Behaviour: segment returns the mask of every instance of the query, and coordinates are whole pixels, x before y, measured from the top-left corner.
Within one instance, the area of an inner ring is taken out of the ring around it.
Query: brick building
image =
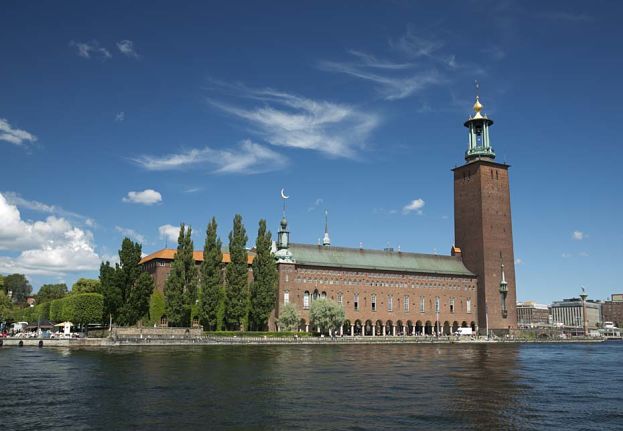
[[[469,142],[464,165],[454,169],[455,243],[449,256],[409,253],[399,251],[336,247],[331,245],[327,227],[322,245],[290,244],[285,208],[274,251],[279,273],[279,284],[277,305],[269,322],[270,329],[275,329],[280,307],[289,302],[297,305],[301,318],[299,329],[303,331],[314,330],[309,325],[309,309],[313,301],[323,297],[331,298],[344,306],[346,321],[340,332],[345,335],[376,336],[380,335],[452,333],[460,326],[482,331],[487,327],[494,332],[503,333],[517,326],[514,265],[508,165],[495,162],[495,154],[490,144],[489,129],[494,122],[481,113],[482,105],[477,97],[474,107],[475,114],[464,123],[468,130]],[[155,279],[157,288],[162,290],[176,250],[164,249],[144,258],[140,263]],[[202,258],[201,252],[195,252],[195,259],[198,264]],[[229,256],[226,252],[222,255],[224,264],[228,262]],[[249,265],[254,257],[250,252]]]
[[[615,326],[620,328],[623,323],[623,294],[611,294],[611,301],[605,301],[602,306],[602,313],[604,322],[613,322]]]

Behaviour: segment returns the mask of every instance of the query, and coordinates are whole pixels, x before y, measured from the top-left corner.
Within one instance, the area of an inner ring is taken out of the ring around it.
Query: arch
[[[310,293],[309,291],[305,291],[303,297],[303,309],[309,309],[310,305]]]
[[[305,332],[306,328],[306,323],[305,319],[301,318],[299,322],[298,329],[299,332]]]
[[[385,327],[386,335],[392,335],[393,333],[393,323],[391,320],[387,320],[385,324]]]
[[[401,319],[396,322],[397,329],[396,330],[396,335],[404,335],[404,325]]]
[[[375,335],[383,335],[383,330],[382,332],[383,324],[381,320],[377,320],[375,323]]]
[[[321,298],[326,299],[327,295],[326,291],[322,291],[321,296]]]
[[[373,327],[372,321],[368,319],[369,320],[366,320],[364,328],[365,334],[366,336],[370,336],[374,334],[372,332],[374,328]]]
[[[166,315],[162,315],[160,318],[160,326],[163,327],[168,327],[168,319]]]
[[[40,340],[38,343],[38,347],[41,348],[42,348],[44,344],[43,340]]]
[[[475,334],[476,330],[476,325],[474,321],[471,321],[470,326],[474,334]]]
[[[408,320],[407,323],[407,335],[415,335],[414,332],[414,326],[412,321],[410,320]]]
[[[450,335],[451,333],[450,323],[447,321],[445,321],[443,325],[443,335]]]
[[[362,335],[363,327],[361,320],[357,319],[354,324],[354,335]]]
[[[461,323],[461,327],[466,328],[468,327],[467,323],[468,322],[464,321]]]
[[[415,334],[418,335],[423,335],[424,328],[422,322],[419,320],[417,320],[415,326]]]
[[[314,289],[312,296],[312,300],[316,300],[318,299],[320,295],[318,289]]]
[[[458,330],[459,325],[457,321],[454,321],[452,325],[452,333],[456,333]]]
[[[346,335],[352,336],[353,335],[351,332],[351,321],[349,320],[345,320],[342,326],[343,328],[343,334]]]
[[[427,335],[432,335],[433,331],[432,324],[430,320],[427,320],[425,323],[424,330],[424,334]]]

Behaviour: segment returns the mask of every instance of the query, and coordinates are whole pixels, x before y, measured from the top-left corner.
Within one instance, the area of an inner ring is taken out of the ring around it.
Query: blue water
[[[0,430],[39,430],[52,429],[97,430],[141,429],[154,430],[263,429],[436,430],[530,430],[553,429],[576,430],[623,430],[623,342],[610,342],[601,344],[451,345],[228,346],[122,348],[108,350],[56,350],[49,348],[0,348]]]

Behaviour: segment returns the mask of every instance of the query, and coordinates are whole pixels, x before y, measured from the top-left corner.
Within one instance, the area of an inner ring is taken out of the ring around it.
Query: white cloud
[[[402,212],[404,214],[408,214],[412,212],[416,212],[419,215],[423,214],[423,210],[422,210],[425,205],[425,201],[420,198],[413,200],[408,204],[403,207]]]
[[[115,115],[115,122],[123,122],[125,119],[125,112],[123,111],[119,112]]]
[[[325,202],[324,201],[322,198],[317,198],[308,209],[308,212],[311,212],[315,210],[321,205]]]
[[[112,57],[111,53],[104,47],[100,47],[98,42],[94,40],[90,42],[76,42],[72,40],[69,44],[72,47],[76,48],[78,55],[84,58],[88,59],[93,58],[97,58],[103,60],[108,59]]]
[[[577,230],[575,230],[572,234],[572,238],[575,240],[582,240],[588,237],[588,235],[581,231]]]
[[[579,256],[582,257],[588,257],[589,255],[589,253],[585,251],[583,251],[579,253]]]
[[[162,202],[162,195],[158,192],[152,189],[147,189],[143,191],[130,191],[127,196],[122,199],[123,202],[140,204],[147,205],[151,205]]]
[[[135,58],[139,58],[139,56],[134,47],[134,43],[132,41],[128,40],[124,40],[117,42],[117,44],[116,45],[120,52],[128,57]]]
[[[390,40],[389,44],[391,48],[402,53],[410,58],[416,59],[422,57],[429,57],[441,49],[445,44],[441,41],[423,37],[418,35],[413,25],[409,25],[405,34],[395,40]]]
[[[238,96],[260,101],[262,105],[250,109],[210,100],[212,105],[231,115],[247,121],[255,132],[260,134],[268,142],[273,145],[301,149],[319,151],[334,157],[354,158],[360,149],[364,148],[371,132],[379,125],[379,119],[377,115],[364,112],[350,105],[306,98],[270,89],[254,90],[239,86],[220,85],[234,91]]]
[[[563,258],[568,258],[572,257],[572,254],[565,252],[563,252],[561,256]]]
[[[177,244],[179,234],[179,230],[180,230],[179,226],[175,226],[168,224],[160,226],[158,229],[159,233],[161,239],[165,239],[169,241],[169,242],[173,244]]]
[[[95,227],[96,223],[94,220],[78,213],[66,210],[56,205],[50,205],[34,200],[29,200],[14,192],[3,192],[3,194],[8,203],[19,208],[23,208],[38,212],[50,214],[79,220],[89,227]]]
[[[19,272],[29,275],[35,274],[46,275],[60,275],[70,272],[88,271],[97,269],[100,263],[100,259],[94,248],[92,233],[73,226],[65,219],[52,216],[43,221],[22,221],[20,213],[16,206],[9,203],[4,195],[0,193],[0,249],[12,252],[18,252],[16,256],[0,256],[0,272],[4,273],[13,272]]]
[[[181,153],[156,156],[145,155],[132,159],[136,163],[145,169],[155,171],[173,170],[191,167],[198,167],[208,165],[214,167],[216,173],[232,173],[255,174],[279,169],[286,165],[287,158],[264,146],[255,143],[249,140],[245,140],[236,149],[215,149],[208,147],[200,149],[192,149]]]
[[[120,233],[124,236],[134,240],[142,244],[143,243],[145,242],[145,237],[139,233],[132,229],[119,226],[115,226],[115,230]]]
[[[13,128],[10,124],[7,119],[0,118],[0,140],[5,141],[18,146],[22,146],[25,141],[32,143],[37,142],[37,137],[30,133],[24,130]]]
[[[515,264],[517,265],[521,265],[525,262],[520,258],[517,258],[516,260],[515,258]]]

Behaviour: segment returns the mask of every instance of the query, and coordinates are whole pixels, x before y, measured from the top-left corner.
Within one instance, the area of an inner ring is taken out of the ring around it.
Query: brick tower
[[[517,326],[516,307],[516,293],[509,182],[508,165],[495,162],[495,154],[489,140],[489,129],[494,122],[481,112],[482,106],[477,95],[474,107],[475,114],[464,123],[469,132],[469,142],[465,157],[466,163],[454,169],[454,213],[456,246],[461,249],[464,263],[468,269],[478,276],[478,319],[480,332],[485,333],[487,326],[491,332],[502,334]]]

